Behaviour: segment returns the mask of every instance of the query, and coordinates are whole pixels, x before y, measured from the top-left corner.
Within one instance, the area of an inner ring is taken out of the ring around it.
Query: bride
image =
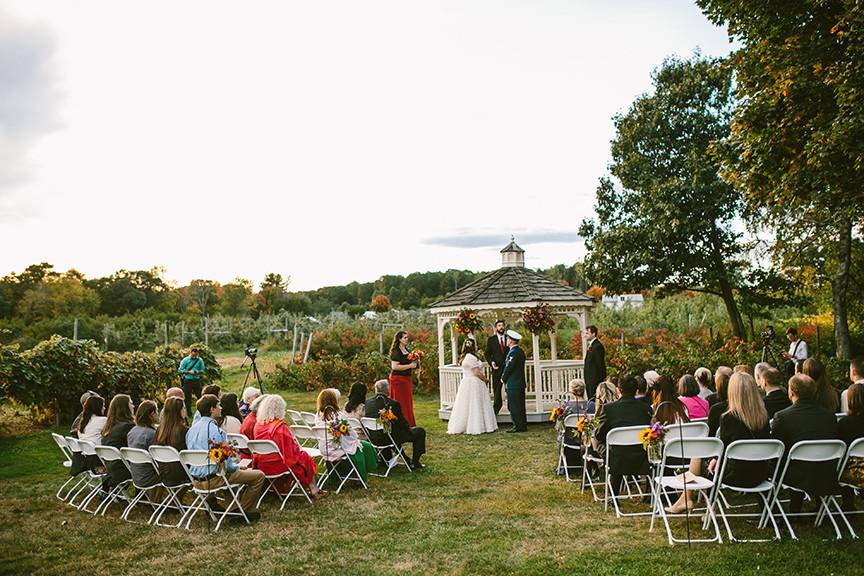
[[[462,349],[462,360],[461,364],[463,376],[458,389],[448,425],[448,434],[458,434],[462,433],[474,435],[497,431],[497,424],[495,415],[487,386],[488,380],[484,374],[482,364],[477,355],[475,339],[469,337],[465,342]]]

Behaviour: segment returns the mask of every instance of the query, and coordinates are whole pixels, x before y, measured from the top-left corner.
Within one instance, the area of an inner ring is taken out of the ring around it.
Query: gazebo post
[[[578,318],[579,320],[583,354],[582,356],[583,362],[587,351],[587,338],[585,334],[588,324],[588,313],[586,309],[583,309],[579,314]]]
[[[446,364],[445,359],[444,334],[444,326],[448,320],[438,315],[437,322],[438,353],[439,359],[439,368],[442,367]]]
[[[535,396],[536,412],[543,412],[542,391],[542,377],[540,359],[540,339],[539,334],[532,334],[533,354]]]
[[[451,339],[451,365],[458,365],[458,339],[456,330],[454,325],[451,321],[450,327]]]
[[[557,351],[557,334],[554,330],[548,333],[550,339],[551,355],[551,360],[556,362],[558,358]]]

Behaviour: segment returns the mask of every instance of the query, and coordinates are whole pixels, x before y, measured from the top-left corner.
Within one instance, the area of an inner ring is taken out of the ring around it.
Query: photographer
[[[202,376],[206,373],[204,361],[199,356],[199,349],[196,347],[192,347],[189,355],[182,359],[178,369],[186,402],[187,419],[191,417],[191,410],[193,403],[192,397],[194,393],[196,399],[200,398],[202,394],[201,381]]]
[[[808,358],[808,351],[806,342],[798,338],[797,328],[791,327],[786,331],[786,335],[790,343],[789,350],[782,355],[787,359],[784,365],[788,377],[790,377],[795,374],[795,366],[797,362],[802,362]]]

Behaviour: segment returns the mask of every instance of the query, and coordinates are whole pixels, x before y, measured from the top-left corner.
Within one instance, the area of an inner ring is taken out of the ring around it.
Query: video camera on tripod
[[[263,381],[257,368],[256,360],[258,349],[253,347],[247,347],[244,351],[245,357],[241,365],[241,369],[245,364],[247,359],[251,360],[251,364],[244,380],[243,388],[245,389],[249,379],[250,375],[254,374],[256,380],[260,391],[263,395],[265,393]]]
[[[776,367],[779,366],[778,360],[772,347],[772,343],[776,335],[776,332],[773,325],[768,325],[761,333],[762,343],[761,362],[767,362]]]

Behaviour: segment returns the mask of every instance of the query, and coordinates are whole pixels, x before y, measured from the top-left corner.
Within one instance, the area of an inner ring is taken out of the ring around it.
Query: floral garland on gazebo
[[[475,310],[467,308],[460,310],[454,321],[454,327],[457,332],[463,335],[467,335],[473,332],[477,331],[483,327],[483,322]]]
[[[555,323],[551,315],[547,309],[547,304],[541,303],[534,307],[525,308],[522,313],[522,321],[526,328],[534,334],[539,334],[554,331]]]

